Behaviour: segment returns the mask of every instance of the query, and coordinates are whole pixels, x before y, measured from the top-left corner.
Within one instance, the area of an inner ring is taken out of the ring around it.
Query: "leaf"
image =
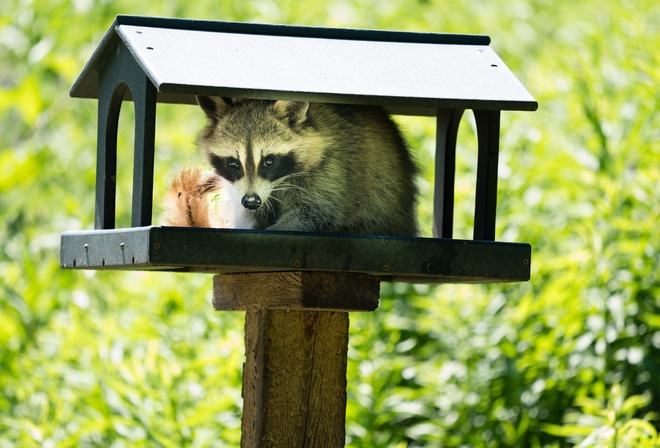
[[[595,448],[600,447],[605,448],[609,448],[610,445],[609,442],[616,433],[615,428],[606,427],[602,427],[595,430],[591,433],[580,443],[573,448]],[[604,443],[597,443],[602,442]]]
[[[620,432],[628,437],[628,436],[632,435],[638,438],[642,438],[650,440],[653,443],[655,443],[658,437],[657,431],[652,424],[647,421],[639,419],[631,419],[622,426]]]
[[[578,425],[558,425],[546,423],[542,425],[542,431],[552,435],[563,437],[576,437],[587,436],[593,432],[593,429],[591,428]]]
[[[607,411],[604,407],[602,402],[598,400],[588,397],[579,397],[574,400],[574,404],[582,409],[585,413],[597,416],[605,416]]]
[[[621,408],[620,413],[625,415],[636,411],[646,406],[650,403],[651,399],[650,395],[634,395],[627,398],[624,402]]]

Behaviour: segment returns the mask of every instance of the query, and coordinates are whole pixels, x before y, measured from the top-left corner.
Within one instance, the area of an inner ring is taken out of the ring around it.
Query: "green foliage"
[[[648,421],[651,415],[647,415],[644,419],[630,418],[635,412],[647,406],[651,400],[650,395],[636,395],[626,398],[622,387],[617,383],[612,388],[611,395],[606,407],[598,400],[586,397],[577,397],[576,404],[583,412],[570,412],[565,414],[565,424],[561,426],[550,424],[544,425],[544,430],[551,434],[566,437],[583,439],[575,448],[595,447],[604,448],[616,447],[625,448],[652,448],[660,446],[657,431]]]
[[[240,437],[242,314],[210,311],[211,276],[155,273],[74,272],[59,269],[59,234],[65,230],[89,228],[92,224],[96,128],[96,101],[68,99],[68,90],[117,13],[227,20],[489,34],[495,49],[541,104],[537,113],[503,113],[498,212],[498,239],[529,242],[534,247],[532,281],[522,284],[482,286],[467,285],[427,286],[384,283],[379,311],[352,315],[347,422],[349,447],[482,446],[564,447],[576,441],[563,436],[617,438],[617,446],[625,446],[627,435],[641,434],[651,441],[656,436],[660,398],[660,182],[660,52],[660,9],[653,0],[597,2],[483,1],[455,3],[432,0],[338,0],[314,3],[272,0],[198,2],[105,0],[6,0],[0,28],[0,260],[0,446],[236,446]],[[192,141],[204,118],[188,106],[158,105],[156,189],[162,192],[171,174],[197,156]],[[476,152],[473,122],[468,114],[461,127],[457,180],[456,234],[469,239],[472,216]],[[434,125],[431,119],[401,118],[425,174],[422,191],[430,195]],[[131,104],[124,107],[120,125],[119,225],[128,225]],[[419,206],[425,232],[430,233],[429,197]],[[617,389],[617,383],[627,383],[627,396]]]

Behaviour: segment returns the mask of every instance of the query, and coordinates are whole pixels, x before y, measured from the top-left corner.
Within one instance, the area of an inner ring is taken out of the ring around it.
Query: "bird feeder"
[[[246,310],[246,361],[243,378],[243,446],[343,446],[344,431],[348,311],[373,311],[378,305],[379,281],[442,283],[492,283],[527,281],[530,275],[531,245],[495,241],[500,115],[505,110],[536,111],[537,103],[490,47],[488,36],[304,27],[128,16],[117,17],[70,91],[72,97],[98,99],[98,125],[95,230],[63,232],[61,242],[61,267],[69,269],[97,269],[196,272],[216,273],[213,298],[216,310]],[[195,95],[207,95],[382,106],[394,114],[436,116],[437,122],[432,238],[420,238],[171,227],[152,225],[155,130],[157,103],[195,104]],[[473,240],[453,239],[454,188],[456,145],[459,124],[466,109],[474,112],[478,141]],[[118,119],[122,101],[132,101],[136,110],[131,228],[115,228]]]

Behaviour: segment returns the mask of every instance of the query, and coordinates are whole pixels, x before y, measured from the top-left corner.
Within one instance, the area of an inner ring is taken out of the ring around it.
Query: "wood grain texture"
[[[244,404],[241,447],[343,447],[345,437],[346,375],[349,318],[347,312],[267,310],[262,309],[247,311],[245,329],[246,357],[243,376],[243,392]]]
[[[243,374],[243,388],[242,447],[343,447],[345,439],[346,383],[349,319],[348,311],[367,311],[377,309],[380,278],[364,274],[296,271],[290,272],[219,275],[214,278],[214,306],[216,310],[246,310],[245,343],[246,357]]]
[[[378,307],[380,279],[366,274],[297,271],[293,272],[230,274],[214,276],[214,286],[213,305],[216,310],[295,309],[300,310],[308,309],[343,311],[373,311]]]

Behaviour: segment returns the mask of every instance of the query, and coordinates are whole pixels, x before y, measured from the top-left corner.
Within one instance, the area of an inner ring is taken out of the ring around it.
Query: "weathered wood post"
[[[348,311],[373,311],[378,307],[379,281],[377,277],[361,274],[306,272],[291,272],[220,275],[215,277],[213,305],[216,310],[246,310],[245,331],[246,359],[243,372],[243,388],[242,447],[343,447],[345,438],[346,375],[349,321]]]
[[[501,111],[537,109],[537,103],[489,46],[489,36],[323,28],[130,16],[117,17],[71,89],[71,97],[99,99],[95,230],[71,231],[62,233],[60,263],[66,269],[100,269],[223,273],[215,278],[214,303],[216,310],[245,310],[245,340],[243,446],[332,447],[344,445],[348,312],[373,310],[378,306],[379,281],[450,283],[493,283],[525,281],[530,277],[531,247],[525,243],[496,242],[497,170]],[[275,100],[281,99],[384,107],[391,114],[437,116],[433,238],[409,238],[372,235],[342,235],[224,229],[165,227],[151,225],[154,165],[157,155],[154,147],[157,103],[195,104],[195,95],[213,95]],[[477,127],[478,151],[473,240],[453,240],[454,187],[458,128],[464,112],[472,109]],[[132,219],[130,228],[115,229],[118,119],[122,101],[136,102]]]

